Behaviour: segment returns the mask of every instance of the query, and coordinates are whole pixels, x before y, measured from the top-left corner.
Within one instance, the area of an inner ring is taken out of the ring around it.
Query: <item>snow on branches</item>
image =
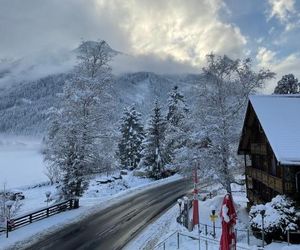
[[[121,136],[120,140],[118,144],[118,150],[117,154],[119,158],[121,164],[123,168],[130,169],[135,169],[138,165],[141,159],[142,155],[142,146],[143,140],[145,136],[143,126],[141,122],[141,114],[136,111],[134,107],[125,109],[124,114],[122,118],[120,132],[121,132]]]
[[[248,95],[254,92],[263,85],[266,80],[272,78],[275,74],[267,70],[261,70],[257,72],[253,71],[250,59],[240,60],[233,60],[226,56],[218,56],[211,54],[207,56],[207,66],[203,68],[206,81],[204,83],[204,89],[199,96],[201,123],[201,128],[204,132],[205,137],[209,138],[210,143],[207,148],[203,152],[203,163],[209,168],[213,166],[215,174],[228,192],[231,192],[230,183],[234,182],[232,168],[237,165],[236,152],[238,139],[242,121],[242,117],[248,100]]]
[[[297,223],[299,219],[296,213],[295,206],[294,202],[287,197],[283,195],[278,195],[269,202],[264,205],[258,205],[252,206],[249,214],[250,218],[250,225],[253,231],[262,231],[262,211],[264,211],[264,231],[267,235],[267,237],[272,237],[275,239],[281,238],[285,235],[288,230],[293,231],[298,229]]]

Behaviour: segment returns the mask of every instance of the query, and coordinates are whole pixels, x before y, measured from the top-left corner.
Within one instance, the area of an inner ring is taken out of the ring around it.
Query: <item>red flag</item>
[[[231,194],[226,194],[224,198],[222,206],[220,215],[222,220],[222,234],[220,242],[220,250],[236,250],[236,237],[234,227],[236,223],[237,215],[234,207],[233,200]]]

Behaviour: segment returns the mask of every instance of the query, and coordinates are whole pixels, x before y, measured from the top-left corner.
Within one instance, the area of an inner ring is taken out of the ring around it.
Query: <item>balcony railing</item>
[[[261,182],[265,185],[274,190],[282,194],[284,189],[282,179],[279,178],[271,175],[259,169],[258,169],[251,167],[247,167],[246,170],[246,174],[254,179],[255,179]],[[288,191],[287,189],[286,191]],[[286,186],[287,188],[287,185]]]

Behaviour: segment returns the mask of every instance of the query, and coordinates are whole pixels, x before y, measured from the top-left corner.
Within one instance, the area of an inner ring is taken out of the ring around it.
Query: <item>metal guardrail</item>
[[[167,246],[167,241],[169,240],[176,235],[176,249],[180,249],[180,248],[183,244],[180,239],[183,237],[189,238],[189,239],[197,241],[196,245],[194,246],[198,245],[199,249],[203,249],[207,250],[211,249],[212,245],[217,249],[219,249],[219,247],[220,241],[216,239],[201,235],[199,236],[201,237],[192,234],[188,234],[181,232],[175,231],[177,232],[175,232],[171,234],[161,242],[154,247],[155,250],[161,250],[159,249],[167,250],[168,244]],[[237,245],[236,249],[239,250],[250,250],[250,246],[243,246]],[[173,250],[175,246],[173,244],[171,249]]]
[[[15,218],[13,218],[9,220],[7,220],[6,231],[6,235],[8,238],[8,232],[12,231],[16,229],[27,225],[39,220],[50,217],[50,216],[69,210],[73,208],[74,201],[72,200],[66,200],[68,201],[61,202],[43,209],[38,210],[34,212]]]
[[[297,242],[300,242],[299,237],[300,239],[300,230],[296,231],[289,231],[288,229],[287,234],[287,241],[289,246],[293,240],[290,239],[293,238],[295,237],[295,234],[297,238]]]
[[[182,241],[182,237],[187,237],[192,240],[195,240],[195,247],[201,246],[201,250],[205,250],[212,249],[213,245],[217,250],[220,243],[219,238],[215,238],[208,229],[212,226],[205,224],[200,224],[200,233],[199,235],[183,233],[183,232],[176,231],[171,234],[164,239],[153,248],[156,250],[169,250],[180,249],[183,245]],[[236,236],[238,241],[236,249],[239,250],[247,250],[251,249],[251,247],[255,245],[260,249],[264,249],[264,244],[256,245],[258,242],[257,240],[261,239],[261,237],[257,238],[255,236],[255,243],[256,244],[252,245],[250,241],[250,236],[254,236],[255,233],[257,237],[258,236],[263,233],[260,231],[253,231],[249,229],[245,230],[236,230]],[[287,231],[286,238],[287,240],[286,245],[290,245],[292,240],[291,239],[292,236],[296,235],[296,237],[300,237],[300,231]],[[173,238],[171,248],[168,244],[171,238]],[[221,227],[216,227],[216,229],[221,229]]]

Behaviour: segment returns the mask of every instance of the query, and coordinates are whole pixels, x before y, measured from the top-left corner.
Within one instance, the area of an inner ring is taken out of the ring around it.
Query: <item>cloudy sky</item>
[[[205,62],[205,55],[211,52],[228,55],[235,58],[251,57],[256,67],[267,67],[276,72],[279,78],[284,73],[293,73],[300,79],[300,1],[295,0],[168,0],[45,0],[0,0],[0,58],[21,58],[47,65],[54,71],[56,66],[50,66],[53,61],[58,66],[67,51],[76,47],[82,39],[87,40],[95,40],[104,39],[115,49],[126,53],[130,59],[129,63],[118,64],[120,71],[133,70],[143,70],[172,73],[177,72],[197,72]]]

